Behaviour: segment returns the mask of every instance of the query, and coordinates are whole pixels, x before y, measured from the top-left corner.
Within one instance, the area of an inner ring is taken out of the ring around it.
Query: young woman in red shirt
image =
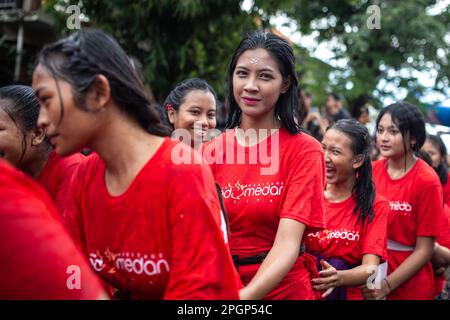
[[[387,252],[387,229],[389,205],[386,200],[375,193],[375,189],[372,179],[372,167],[370,154],[371,148],[371,139],[367,128],[355,120],[346,119],[339,121],[327,130],[322,141],[322,145],[325,155],[326,176],[327,186],[324,193],[325,201],[325,230],[307,234],[305,241],[307,250],[317,256],[321,266],[320,277],[312,280],[315,289],[324,291],[323,296],[330,300],[351,300],[363,298],[361,291],[358,287],[367,284],[370,276],[374,275],[380,263],[386,260]]]
[[[425,125],[423,116],[416,106],[403,102],[397,102],[381,110],[376,122],[376,141],[384,160],[373,162],[373,174],[376,190],[389,201],[390,207],[388,235],[388,277],[381,282],[381,288],[373,290],[366,290],[365,294],[370,298],[380,299],[384,298],[414,300],[433,299],[435,290],[434,283],[433,269],[430,262],[435,246],[435,238],[440,235],[440,224],[442,220],[443,208],[442,188],[438,176],[430,166],[415,156],[425,142]]]
[[[53,150],[49,142],[45,137],[45,129],[37,127],[37,121],[39,113],[39,104],[34,91],[31,87],[20,85],[13,85],[0,88],[0,157],[4,158],[13,165],[37,180],[49,193],[57,205],[60,212],[62,212],[67,202],[68,186],[73,173],[81,161],[85,158],[81,153],[77,152],[64,158],[56,154]]]
[[[33,86],[41,103],[38,124],[45,129],[58,154],[65,155],[86,147],[96,152],[80,165],[71,181],[72,206],[65,215],[72,234],[89,259],[93,267],[114,290],[118,297],[136,299],[238,299],[238,293],[233,266],[220,229],[220,207],[211,171],[207,165],[195,164],[174,164],[172,150],[181,143],[171,141],[156,109],[151,108],[141,82],[124,51],[113,38],[99,30],[83,30],[45,47],[38,56],[38,63],[33,74]]]
[[[318,299],[319,295],[312,289],[311,280],[317,273],[314,257],[304,252],[302,238],[306,230],[324,228],[323,215],[324,161],[320,145],[315,139],[302,132],[298,124],[302,122],[298,114],[297,78],[293,50],[285,40],[269,32],[258,31],[249,34],[240,42],[232,57],[228,74],[228,105],[230,112],[227,123],[227,131],[205,146],[203,152],[205,160],[211,164],[216,180],[222,188],[222,193],[230,224],[230,248],[244,286],[240,291],[240,299]]]

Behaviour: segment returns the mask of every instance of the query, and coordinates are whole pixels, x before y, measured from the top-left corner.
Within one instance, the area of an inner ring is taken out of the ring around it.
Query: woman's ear
[[[291,81],[291,76],[288,76],[288,78],[284,80],[282,85],[281,92],[283,94],[287,92],[291,84],[292,80]]]
[[[104,110],[111,99],[111,93],[109,81],[105,76],[100,74],[93,82],[89,91],[87,95],[87,107],[93,111],[98,112]]]
[[[352,165],[355,170],[359,168],[363,165],[365,158],[366,157],[362,154],[358,154],[360,155],[356,155],[353,159],[353,163]]]
[[[45,139],[46,135],[46,131],[44,128],[38,127],[33,131],[31,139],[31,146],[37,146],[41,144]]]
[[[168,108],[167,111],[168,119],[170,124],[174,125],[176,116],[176,111],[172,108]]]

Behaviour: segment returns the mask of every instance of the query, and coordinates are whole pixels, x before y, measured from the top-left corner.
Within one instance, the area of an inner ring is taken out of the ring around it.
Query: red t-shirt
[[[71,182],[71,190],[75,207],[64,214],[74,235],[86,252],[93,267],[110,285],[130,295],[132,299],[238,299],[238,291],[235,271],[220,228],[220,207],[214,182],[209,166],[194,164],[176,165],[171,158],[173,150],[190,148],[182,143],[173,142],[167,137],[153,156],[143,167],[125,192],[118,196],[110,196],[105,183],[105,164],[96,153],[81,163]]]
[[[450,173],[448,177],[447,183],[443,185],[443,189],[444,203],[448,205],[450,208]]]
[[[231,253],[243,257],[252,256],[262,252],[270,251],[274,242],[280,219],[289,218],[305,224],[308,230],[320,229],[324,227],[323,207],[324,167],[323,153],[318,142],[306,134],[291,135],[285,129],[280,129],[259,144],[251,147],[245,147],[238,144],[235,135],[235,130],[230,130],[215,139],[203,148],[204,159],[211,164],[215,179],[221,187],[225,207],[229,216],[230,228],[229,242]],[[310,279],[300,270],[305,267],[302,259],[297,265],[296,263],[282,283],[265,298],[288,299],[301,296],[284,294],[282,288],[305,291],[311,287]],[[239,271],[244,284],[248,283],[254,275],[259,265],[240,266]],[[299,287],[293,286],[297,280]]]
[[[56,203],[57,207],[60,212],[63,212],[66,205],[69,200],[68,190],[71,178],[79,163],[86,158],[80,152],[64,158],[60,156],[53,150],[50,154],[47,163],[37,179],[40,184],[47,190],[52,198]]]
[[[358,214],[353,212],[356,205],[355,199],[351,197],[339,203],[331,203],[325,199],[324,204],[326,229],[312,233],[308,233],[305,239],[305,244],[308,251],[315,255],[321,256],[326,259],[335,258],[343,259],[348,265],[361,265],[364,254],[371,254],[379,256],[382,262],[387,259],[387,234],[389,207],[388,201],[377,195],[374,202],[374,216],[370,224],[367,219],[363,225],[360,220],[357,224]],[[351,299],[363,298],[358,288],[356,292],[350,287],[347,297]]]
[[[441,236],[437,237],[436,240],[439,244],[445,247],[450,249],[450,208],[446,205],[444,205],[444,216],[442,224],[442,232]],[[446,277],[445,272],[443,275],[435,277],[435,295],[437,295],[441,293],[445,285],[446,281]]]
[[[388,230],[388,239],[398,242],[404,245],[414,247],[418,236],[429,237],[440,236],[443,206],[442,188],[438,177],[434,170],[419,158],[412,168],[402,177],[398,179],[391,179],[387,171],[387,159],[373,162],[373,177],[377,192],[385,197],[390,203],[389,225]],[[434,299],[434,278],[431,263],[427,263],[417,274],[389,295],[388,299]],[[398,251],[388,250],[388,273],[393,272],[413,251]]]
[[[0,249],[0,299],[99,299],[104,292],[99,281],[82,255],[76,248],[63,226],[52,202],[44,190],[33,181],[0,160],[0,240],[1,244]]]

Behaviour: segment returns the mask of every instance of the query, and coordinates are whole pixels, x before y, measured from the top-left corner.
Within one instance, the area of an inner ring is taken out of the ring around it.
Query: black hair
[[[421,149],[416,153],[417,157],[421,159],[425,162],[431,167],[433,167],[432,164],[432,160],[428,153]]]
[[[160,136],[165,136],[169,133],[166,127],[162,124],[157,111],[151,107],[143,85],[129,58],[117,42],[109,35],[99,29],[85,29],[77,32],[52,44],[45,46],[38,55],[36,64],[40,64],[48,70],[55,79],[61,104],[61,121],[65,112],[57,79],[61,79],[71,84],[74,100],[77,107],[87,112],[93,111],[85,104],[85,96],[99,75],[103,75],[108,79],[112,97],[120,109],[122,111],[136,121],[147,132]]]
[[[341,101],[342,99],[340,95],[334,92],[331,93],[327,95],[330,97],[330,96],[334,98],[332,99],[338,100],[336,101]]]
[[[27,134],[33,130],[37,129],[37,123],[40,107],[39,102],[36,97],[35,92],[30,86],[20,85],[13,85],[0,88],[0,110],[3,110],[12,120],[21,132],[23,137],[22,142],[22,154],[19,163],[22,162],[26,152],[27,146],[27,140],[26,138]],[[45,142],[50,149],[50,144],[46,138]]]
[[[406,102],[401,101],[390,105],[382,109],[379,114],[376,121],[376,130],[381,119],[387,113],[391,115],[393,124],[395,123],[402,135],[405,157],[405,171],[406,169],[406,154],[408,149],[407,142],[409,135],[409,141],[414,138],[416,143],[410,147],[416,154],[424,144],[426,136],[424,116],[416,106]]]
[[[354,211],[355,215],[358,211],[358,217],[357,222],[361,220],[363,224],[367,218],[369,223],[372,221],[374,214],[373,204],[375,199],[375,187],[372,179],[371,146],[372,140],[367,128],[354,119],[342,119],[335,123],[330,129],[338,130],[347,136],[351,141],[351,148],[354,155],[362,155],[364,158],[363,163],[360,167],[356,169],[356,180],[352,190],[352,194],[356,201],[356,205]]]
[[[167,114],[167,108],[170,107],[177,111],[178,111],[180,107],[185,101],[186,96],[192,91],[198,90],[207,92],[211,93],[214,97],[214,98],[217,103],[217,95],[213,88],[206,81],[202,79],[196,78],[191,78],[182,81],[175,86],[169,94],[165,100],[162,106],[161,111],[162,118],[165,124],[173,129],[173,125],[169,121]]]
[[[234,97],[233,90],[233,74],[238,60],[242,53],[248,50],[261,48],[267,50],[276,61],[278,65],[284,81],[290,79],[291,83],[287,92],[281,94],[276,103],[275,110],[275,116],[279,118],[281,122],[281,126],[286,129],[289,133],[294,134],[298,133],[302,131],[301,126],[305,114],[299,111],[299,100],[297,92],[298,80],[297,74],[295,70],[295,57],[292,47],[283,39],[276,35],[266,31],[255,31],[247,34],[241,41],[235,50],[228,68],[228,91],[227,100],[229,113],[226,125],[227,128],[233,128],[239,125],[242,112],[237,103]]]
[[[427,135],[426,139],[436,148],[439,150],[441,158],[445,161],[441,161],[437,168],[434,168],[440,179],[442,185],[446,184],[448,180],[448,168],[445,160],[447,156],[447,150],[445,145],[441,138],[437,136],[433,135]]]

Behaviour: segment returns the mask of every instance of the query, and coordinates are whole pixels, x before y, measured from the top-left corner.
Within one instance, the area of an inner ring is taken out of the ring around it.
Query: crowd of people
[[[151,106],[141,80],[128,56],[113,37],[98,29],[85,29],[44,47],[38,55],[31,86],[13,85],[0,88],[0,178],[0,260],[0,299],[92,299],[321,300],[401,299],[410,300],[430,300],[440,297],[446,285],[445,271],[450,262],[450,188],[446,149],[439,137],[426,135],[424,118],[416,106],[400,101],[383,108],[376,119],[376,132],[372,133],[365,127],[369,114],[367,107],[358,108],[352,116],[343,106],[342,97],[333,93],[327,97],[325,118],[311,106],[312,96],[300,89],[292,47],[282,38],[267,31],[255,31],[244,36],[232,55],[227,75],[226,130],[216,130],[218,99],[214,89],[203,79],[189,78],[176,85],[160,107]]]

